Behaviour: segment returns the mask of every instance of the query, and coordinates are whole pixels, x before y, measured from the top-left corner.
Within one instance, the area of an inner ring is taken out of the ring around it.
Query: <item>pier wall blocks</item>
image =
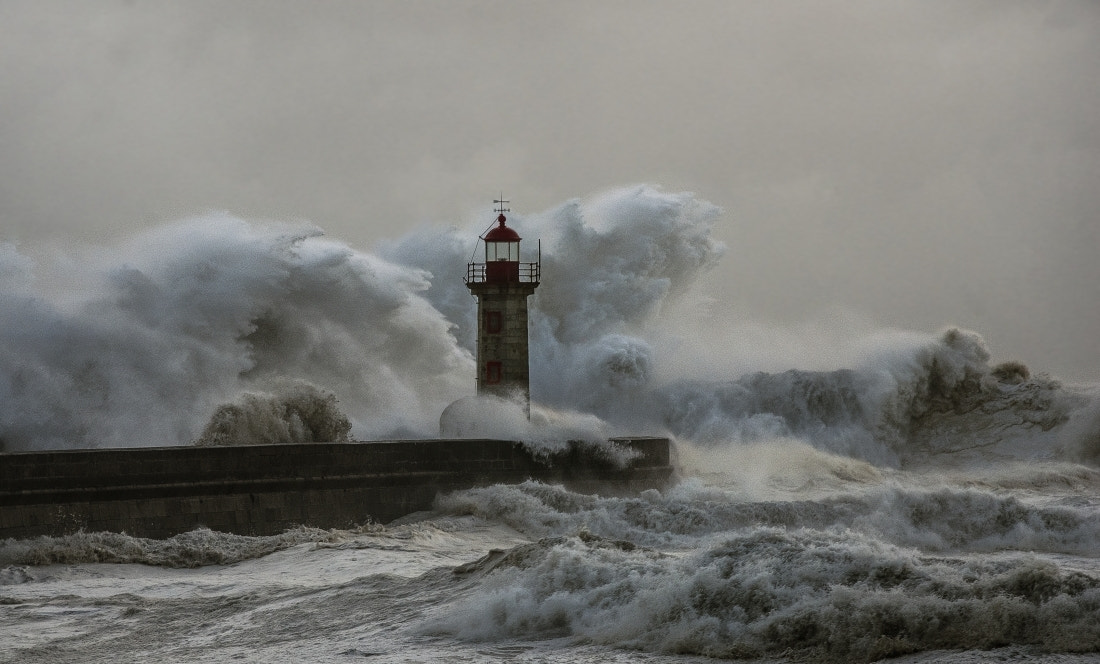
[[[135,536],[162,538],[204,526],[213,530],[250,535],[276,534],[297,525],[325,528],[346,528],[369,523],[385,523],[413,512],[430,509],[437,495],[468,488],[533,479],[591,493],[623,494],[665,486],[671,479],[670,441],[665,438],[642,437],[614,439],[617,444],[634,451],[634,459],[623,468],[575,443],[551,456],[536,456],[515,441],[472,439],[213,447],[125,448],[0,454],[0,539],[101,531],[122,532]]]

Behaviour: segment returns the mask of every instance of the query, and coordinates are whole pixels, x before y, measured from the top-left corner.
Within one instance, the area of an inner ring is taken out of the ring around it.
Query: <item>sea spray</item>
[[[250,445],[319,442],[347,442],[351,423],[338,406],[336,396],[302,381],[290,382],[282,381],[273,385],[274,392],[245,392],[232,403],[219,406],[194,444],[201,446]]]
[[[591,414],[549,408],[535,403],[526,408],[521,395],[510,398],[492,394],[484,394],[458,399],[445,409],[440,418],[440,435],[444,438],[482,438],[512,440],[520,442],[537,458],[549,461],[556,455],[569,452],[571,448],[582,449],[593,458],[609,461],[616,467],[624,467],[638,452],[613,441],[613,430],[606,422]]]
[[[1060,433],[1059,444],[1067,457],[1100,467],[1100,390],[1090,390],[1087,405],[1071,412],[1064,430]]]
[[[462,394],[472,371],[472,357],[456,345],[449,322],[419,294],[428,287],[427,275],[327,239],[314,226],[250,222],[222,214],[211,214],[151,230],[118,247],[114,264],[105,259],[69,262],[75,290],[59,293],[33,287],[32,263],[9,248],[1,257],[6,281],[24,285],[0,294],[0,334],[6,341],[0,359],[0,438],[8,450],[72,447],[184,444],[196,438],[216,408],[251,390],[261,389],[273,379],[307,381],[336,395],[361,438],[407,429],[430,436],[441,408]]]
[[[643,336],[670,301],[690,291],[697,280],[718,262],[726,247],[711,236],[720,209],[690,193],[665,193],[647,185],[610,190],[588,201],[574,200],[542,213],[512,214],[511,221],[527,243],[541,239],[542,283],[533,298],[530,316],[532,399],[554,408],[581,409],[603,416],[599,406],[613,403],[606,397],[623,389],[633,389],[649,380],[652,352]],[[474,312],[470,296],[460,281],[481,228],[466,229],[464,244],[456,228],[420,229],[399,240],[384,244],[380,250],[384,258],[429,271],[434,277],[425,297],[463,330],[457,335],[473,351]]]
[[[481,228],[421,227],[370,252],[353,249],[309,224],[248,221],[218,212],[148,230],[116,247],[92,250],[56,263],[37,264],[9,245],[0,252],[0,337],[0,444],[6,450],[188,444],[221,427],[229,438],[281,440],[341,438],[345,429],[309,426],[266,396],[279,381],[307,383],[339,403],[325,418],[351,422],[348,437],[358,439],[435,437],[443,409],[473,392],[473,302],[461,281]],[[985,417],[967,432],[968,444],[999,445],[1013,437],[1012,420],[1020,419],[1049,434],[1042,451],[1092,463],[1098,419],[1078,414],[1098,399],[1017,365],[991,365],[991,353],[977,333],[951,328],[937,335],[885,331],[848,343],[847,366],[829,370],[754,371],[741,360],[743,340],[726,336],[722,349],[690,343],[691,325],[681,330],[665,318],[685,301],[695,301],[699,282],[726,250],[711,234],[721,210],[694,195],[640,186],[619,189],[513,219],[527,240],[542,239],[543,282],[533,299],[530,323],[534,412],[550,413],[536,432],[504,412],[483,414],[480,425],[500,437],[546,441],[582,429],[581,438],[668,433],[700,444],[724,446],[791,438],[832,453],[891,468],[928,458],[927,450],[956,454],[953,418],[978,410]],[[244,422],[266,408],[273,416],[264,427],[231,425],[226,418]],[[708,364],[706,380],[689,369]],[[1072,435],[1059,435],[1068,420],[1074,423]],[[750,369],[722,375],[723,366]]]
[[[676,435],[701,444],[722,445],[794,437],[825,451],[865,460],[883,467],[896,467],[905,463],[927,463],[933,454],[950,454],[966,447],[1018,447],[1031,440],[1031,453],[1035,458],[1080,457],[1081,443],[1059,444],[1057,435],[1040,435],[1057,429],[1073,416],[1077,427],[1070,435],[1074,441],[1087,440],[1099,430],[1096,420],[1086,415],[1099,402],[1094,394],[1069,388],[1043,374],[1023,379],[1018,370],[1008,372],[989,364],[990,355],[980,335],[950,327],[935,337],[908,334],[896,336],[889,348],[877,350],[856,368],[814,372],[794,369],[772,374],[759,372],[723,381],[676,381],[655,389],[652,412],[662,413],[663,423]],[[1012,454],[1024,453],[1022,449],[1011,449]]]

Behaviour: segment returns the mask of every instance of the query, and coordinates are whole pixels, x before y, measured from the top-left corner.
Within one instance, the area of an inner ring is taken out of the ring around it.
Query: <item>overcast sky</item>
[[[1100,3],[1094,1],[640,2],[322,2],[67,2],[2,0],[0,4],[0,238],[29,253],[51,246],[113,241],[141,228],[216,208],[254,218],[307,219],[362,250],[424,223],[465,224],[503,190],[516,211],[536,212],[616,186],[641,183],[694,192],[725,210],[714,231],[730,250],[710,279],[719,307],[731,318],[795,327],[854,313],[882,326],[929,331],[954,323],[982,332],[998,359],[1017,359],[1065,378],[1100,379]]]

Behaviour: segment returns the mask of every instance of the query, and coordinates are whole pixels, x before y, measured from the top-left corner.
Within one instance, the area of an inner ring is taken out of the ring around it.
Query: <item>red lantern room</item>
[[[498,226],[490,230],[483,238],[485,246],[485,280],[490,283],[511,282],[519,281],[519,247],[521,239],[516,231],[506,226],[506,217],[502,212],[497,219]]]

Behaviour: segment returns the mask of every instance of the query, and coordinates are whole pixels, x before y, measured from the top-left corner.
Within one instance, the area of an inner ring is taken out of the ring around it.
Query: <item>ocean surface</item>
[[[717,209],[693,197],[640,187],[516,220],[524,238],[542,238],[543,283],[532,299],[532,417],[470,401],[451,425],[472,435],[517,439],[537,449],[572,439],[598,446],[614,435],[667,435],[674,439],[678,478],[667,488],[624,497],[584,495],[540,483],[486,487],[439,496],[432,511],[352,530],[294,529],[273,537],[249,537],[199,530],[159,541],[95,532],[0,542],[0,662],[707,662],[715,658],[762,662],[1090,662],[1100,660],[1100,382],[1069,383],[996,355],[977,332],[951,328],[932,333],[878,329],[845,322],[790,331],[752,322],[699,294],[698,278],[725,250],[710,234]],[[258,223],[217,215],[158,228],[119,247],[44,267],[9,245],[0,246],[0,448],[7,451],[136,445],[304,442],[346,435],[363,440],[436,436],[444,408],[472,392],[474,305],[460,279],[478,231],[424,228],[367,254],[306,227]]]
[[[677,442],[680,478],[666,490],[625,497],[586,495],[539,483],[491,486],[440,496],[433,511],[348,531],[301,528],[270,537],[248,537],[198,530],[161,541],[103,532],[0,543],[0,660],[15,662],[171,661],[176,662],[690,662],[706,657],[772,661],[865,661],[894,656],[905,662],[1094,661],[1100,656],[1100,471],[1086,459],[1096,458],[1096,386],[1067,387],[1047,379],[985,378],[963,401],[966,408],[925,411],[910,425],[897,463],[883,464],[820,449],[797,437],[724,444]],[[788,391],[788,405],[812,419],[815,409],[836,407],[852,378],[849,373],[794,373],[724,384]],[[807,383],[816,383],[812,400],[796,396]],[[1066,436],[1091,431],[1091,439]]]

